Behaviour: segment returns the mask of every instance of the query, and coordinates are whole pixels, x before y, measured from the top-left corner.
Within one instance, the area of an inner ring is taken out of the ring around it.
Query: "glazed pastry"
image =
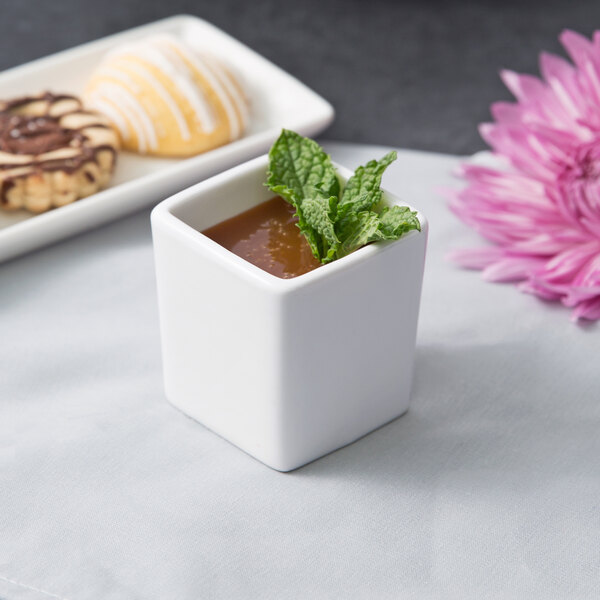
[[[237,80],[221,63],[211,56],[198,54],[194,49],[172,36],[160,35],[122,46],[109,54],[92,75],[85,91],[86,103],[107,115],[119,132],[124,149],[145,154],[180,157],[194,155],[227,143],[241,136],[248,120],[248,107],[246,99]]]
[[[118,137],[106,118],[96,113],[84,109],[79,99],[69,95],[58,95],[47,92],[42,94],[0,102],[0,207],[8,210],[25,209],[37,213],[67,204],[96,192],[107,184],[114,169],[116,154],[119,146]]]

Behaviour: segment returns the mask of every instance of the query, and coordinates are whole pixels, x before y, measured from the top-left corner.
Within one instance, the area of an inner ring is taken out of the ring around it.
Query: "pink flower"
[[[497,102],[490,108],[495,122],[482,124],[479,131],[503,166],[493,167],[465,164],[460,168],[468,186],[452,196],[450,207],[461,219],[494,244],[486,248],[454,251],[450,256],[464,267],[482,269],[485,279],[500,282],[518,282],[521,290],[551,300],[558,300],[573,309],[572,318],[600,319],[600,31],[596,31],[592,41],[572,31],[564,31],[560,38],[574,64],[554,55],[541,53],[540,68],[543,79],[507,71],[501,73],[502,79],[517,99],[516,103]]]

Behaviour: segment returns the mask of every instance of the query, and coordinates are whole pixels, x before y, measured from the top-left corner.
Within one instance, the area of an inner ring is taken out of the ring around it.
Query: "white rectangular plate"
[[[218,172],[266,151],[279,134],[282,127],[292,129],[306,135],[314,135],[326,127],[333,119],[334,111],[331,105],[296,79],[214,26],[196,17],[183,15],[176,16],[79,46],[0,73],[0,98],[9,98],[45,90],[80,94],[88,77],[105,53],[116,45],[151,34],[171,33],[195,46],[208,49],[216,56],[223,56],[239,74],[251,104],[251,121],[245,135],[240,139],[214,150],[186,159],[162,159],[121,152],[111,185],[107,189],[72,204],[38,215],[21,211],[14,213],[0,210],[0,262],[156,203],[175,192]]]

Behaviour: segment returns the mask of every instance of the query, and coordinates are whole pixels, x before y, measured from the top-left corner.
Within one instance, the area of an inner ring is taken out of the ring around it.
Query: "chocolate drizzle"
[[[108,144],[92,145],[86,133],[86,129],[99,128],[105,129],[110,127],[95,112],[83,109],[79,99],[69,95],[46,92],[39,95],[21,97],[0,103],[0,151],[15,156],[31,157],[23,162],[0,160],[0,204],[7,204],[7,194],[15,185],[15,180],[36,173],[55,171],[73,173],[89,162],[98,162],[98,153],[109,151],[113,156],[112,162],[114,167],[116,148]],[[76,114],[86,116],[85,124],[77,128],[66,127],[62,124],[65,117],[70,117]],[[78,104],[75,108],[71,108],[59,114],[51,114],[53,105],[63,100],[70,100]],[[42,102],[46,103],[44,114],[26,114],[28,105]],[[70,156],[43,156],[62,149],[71,149],[76,150]],[[86,171],[85,175],[89,181],[93,182],[93,177]],[[98,121],[90,120],[89,116],[98,116]],[[13,171],[18,171],[14,174],[9,172],[3,175],[2,171]]]
[[[38,155],[71,145],[80,145],[83,141],[84,136],[77,131],[66,129],[60,126],[59,118],[47,116],[40,117],[6,113],[0,113],[0,151],[16,154]]]
[[[15,185],[13,178],[7,178],[2,180],[0,186],[0,204],[7,204],[7,199],[6,195],[10,189],[14,187]]]
[[[16,110],[34,102],[46,102],[51,105],[64,100],[71,100],[80,103],[79,99],[75,96],[66,94],[57,94],[47,91],[37,95],[24,96],[5,101],[0,103],[0,113],[13,112]]]

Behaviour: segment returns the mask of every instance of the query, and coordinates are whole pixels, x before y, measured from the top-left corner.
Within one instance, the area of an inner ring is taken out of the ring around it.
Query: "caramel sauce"
[[[252,208],[203,231],[202,233],[240,257],[275,276],[287,279],[302,275],[319,267],[321,263],[314,257],[306,240],[296,225],[298,219],[294,216],[295,208],[280,197],[276,197]]]

